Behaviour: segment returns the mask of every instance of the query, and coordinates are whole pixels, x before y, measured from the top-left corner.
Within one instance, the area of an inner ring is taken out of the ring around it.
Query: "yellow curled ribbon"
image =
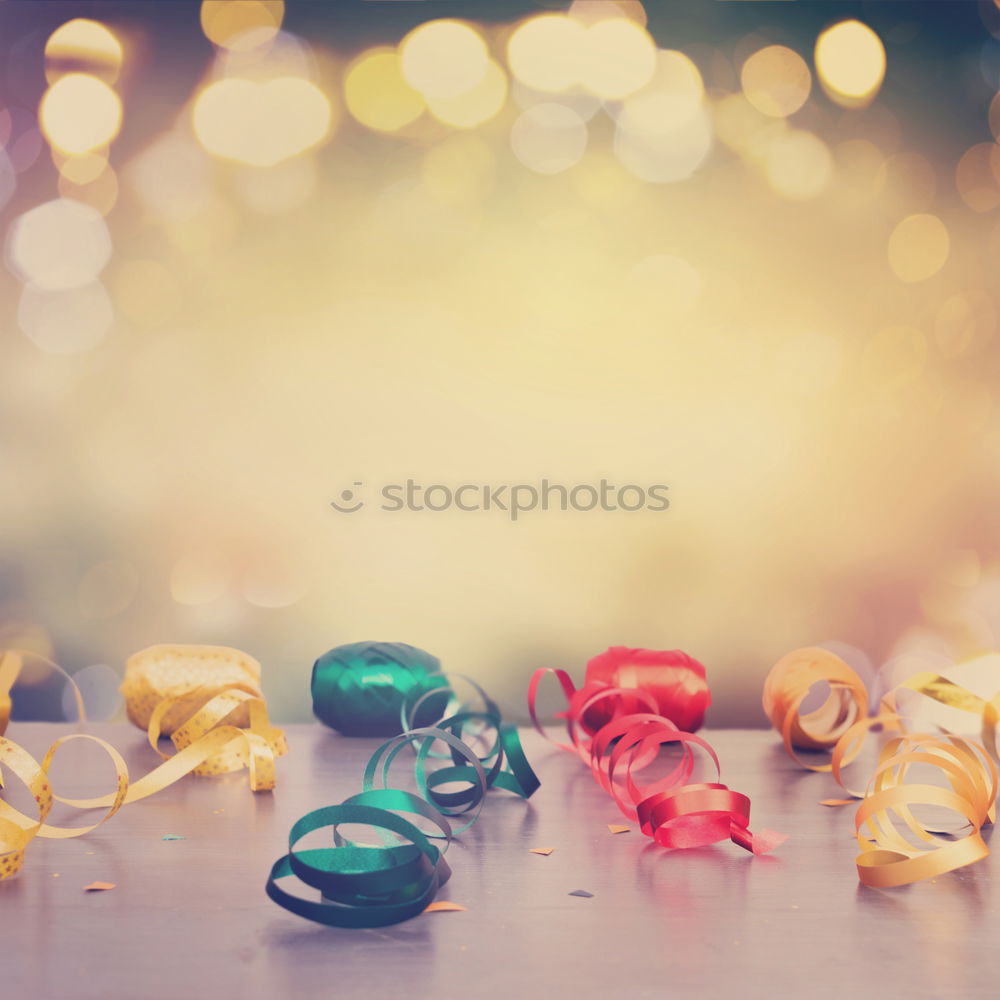
[[[994,820],[997,789],[997,768],[980,745],[953,735],[944,739],[922,734],[895,738],[883,748],[875,771],[855,817],[856,834],[861,853],[856,858],[858,877],[864,885],[881,888],[895,887],[934,877],[978,861],[991,853],[980,833],[982,826]],[[963,836],[943,835],[918,821],[909,807],[917,804],[948,808],[962,817],[970,831]],[[926,784],[909,784],[904,780],[908,766],[925,763],[939,768],[946,775],[950,788]],[[909,840],[898,827],[902,826],[911,834]]]
[[[288,752],[284,733],[269,723],[266,703],[259,687],[261,665],[243,652],[225,647],[197,646],[153,646],[134,655],[127,663],[122,689],[129,718],[147,732],[150,744],[165,762],[130,785],[127,767],[119,753],[107,742],[82,733],[60,738],[49,748],[41,764],[16,743],[2,737],[10,711],[10,692],[23,664],[22,651],[7,651],[0,660],[0,765],[5,764],[30,789],[38,806],[39,819],[31,819],[0,800],[0,880],[13,875],[22,865],[26,846],[35,836],[61,838],[85,835],[112,816],[122,805],[140,800],[164,789],[189,773],[209,776],[248,767],[250,786],[254,792],[273,790],[275,783],[275,758]],[[109,754],[117,772],[116,790],[108,795],[82,800],[53,795],[47,773],[56,750],[70,739],[87,739],[97,743]],[[44,823],[55,801],[80,809],[106,808],[107,812],[97,824],[79,828],[54,827]],[[171,736],[176,753],[164,753],[158,745],[161,734]],[[74,683],[78,707],[83,718],[82,698]]]
[[[855,816],[856,833],[861,851],[856,861],[859,878],[864,885],[886,887],[902,885],[948,872],[980,860],[990,852],[979,832],[985,823],[994,821],[997,788],[996,739],[1000,694],[987,701],[947,678],[929,672],[919,673],[893,688],[880,701],[878,715],[868,716],[868,694],[863,680],[840,657],[823,648],[805,648],[788,653],[772,669],[765,682],[762,704],[790,756],[806,769],[831,773],[840,786],[853,798],[862,800]],[[984,745],[955,735],[908,734],[895,705],[898,691],[912,690],[942,704],[981,715]],[[903,733],[886,743],[868,787],[861,793],[848,788],[841,771],[857,757],[871,728],[878,726]],[[913,817],[910,805],[944,806],[963,817],[971,832],[957,839],[942,836]],[[952,788],[905,782],[908,766],[919,763],[935,766],[944,773]],[[813,685],[826,682],[831,691],[820,708],[804,716],[799,708]],[[812,764],[801,759],[795,749],[832,750],[830,763]],[[827,799],[822,805],[845,805],[851,800]],[[899,832],[899,823],[910,832],[911,841]]]

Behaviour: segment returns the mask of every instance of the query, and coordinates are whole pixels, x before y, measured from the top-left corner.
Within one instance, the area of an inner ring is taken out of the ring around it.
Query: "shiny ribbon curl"
[[[638,823],[643,833],[665,848],[691,848],[729,840],[753,854],[765,854],[783,843],[787,836],[768,830],[750,833],[750,800],[720,781],[691,783],[695,748],[707,754],[714,766],[717,780],[721,778],[720,762],[708,741],[682,730],[660,713],[657,695],[643,688],[623,688],[592,681],[577,690],[566,670],[543,667],[534,673],[529,684],[528,705],[534,727],[545,739],[551,740],[538,719],[536,705],[538,687],[544,677],[553,674],[567,700],[567,709],[556,717],[565,718],[569,742],[555,745],[580,757],[626,818]],[[634,777],[658,756],[661,746],[675,742],[681,746],[681,759],[672,772],[658,780],[643,785]],[[604,711],[598,716],[611,718],[593,733],[587,723],[597,705]]]
[[[896,887],[949,872],[982,859],[990,853],[979,832],[984,824],[994,822],[997,789],[996,732],[1000,694],[987,701],[939,674],[923,671],[897,685],[880,699],[878,713],[868,716],[868,694],[864,682],[850,666],[829,650],[811,646],[788,653],[773,667],[766,679],[761,703],[790,756],[806,769],[830,773],[851,799],[861,799],[854,821],[860,852],[855,862],[861,883],[876,887]],[[911,690],[944,705],[980,715],[983,744],[948,733],[941,735],[908,733],[896,706],[898,691]],[[858,756],[869,732],[876,727],[902,733],[883,746],[874,773],[864,791],[853,790],[845,783],[842,770]],[[970,831],[958,839],[947,838],[914,818],[910,805],[932,805],[947,808],[963,817]],[[935,766],[944,774],[952,788],[905,782],[909,765],[918,763]],[[831,690],[821,707],[804,716],[798,710],[812,687],[825,681]],[[832,750],[830,763],[814,765],[803,760],[795,749]],[[921,845],[914,845],[897,831],[901,823]],[[847,805],[850,800],[828,799],[823,805]]]
[[[120,754],[105,741],[85,733],[62,737],[51,746],[40,763],[16,743],[0,736],[0,761],[30,789],[38,807],[38,819],[32,819],[0,799],[0,881],[14,874],[23,866],[25,848],[35,836],[60,839],[85,835],[110,818],[125,804],[138,801],[160,791],[190,773],[207,775],[248,767],[251,788],[254,792],[272,790],[275,783],[274,758],[288,752],[283,732],[270,725],[264,700],[255,682],[259,679],[260,665],[241,652],[223,647],[157,646],[138,653],[129,659],[122,688],[130,718],[137,723],[147,718],[149,743],[165,762],[135,782],[130,782],[128,770]],[[85,739],[96,743],[109,754],[116,771],[115,792],[87,799],[66,798],[53,794],[47,772],[57,749],[72,739]],[[9,714],[10,692],[22,668],[24,656],[38,656],[19,650],[7,650],[0,659],[0,735],[4,732]],[[54,801],[83,810],[101,808],[108,810],[98,823],[82,827],[55,827],[45,823]],[[167,718],[176,754],[161,752],[158,739]],[[72,686],[81,720],[86,719],[81,694],[71,676],[54,664],[48,664],[66,677]],[[233,665],[238,664],[239,677],[233,678]]]
[[[927,734],[900,736],[884,746],[866,794],[856,812],[855,825],[860,852],[856,860],[859,881],[870,887],[890,888],[937,876],[981,860],[991,853],[980,832],[985,823],[993,821],[997,787],[997,767],[979,744],[953,735],[943,740]],[[958,839],[917,821],[909,807],[916,805],[928,805],[947,808],[961,816],[969,830]],[[906,769],[913,764],[930,764],[942,770],[951,788],[925,784],[908,784],[905,780]],[[898,830],[901,825],[911,833],[910,841]]]
[[[524,754],[516,728],[502,722],[497,705],[474,682],[470,682],[484,702],[480,712],[466,703],[444,709],[452,712],[432,725],[410,728],[413,717],[422,717],[425,698],[439,699],[447,676],[441,674],[441,681],[415,698],[404,696],[401,713],[404,732],[383,742],[368,761],[362,779],[362,791],[338,804],[317,809],[300,818],[290,830],[288,853],[273,864],[265,886],[266,894],[277,904],[302,917],[330,927],[363,928],[391,925],[422,913],[451,874],[444,855],[452,839],[475,823],[490,788],[503,788],[527,800],[540,785]],[[414,775],[419,795],[390,786],[390,768],[401,752],[407,747],[415,749]],[[362,844],[345,837],[340,829],[346,824],[363,824],[378,832],[381,845]],[[298,851],[297,845],[307,834],[330,827],[333,846]],[[320,902],[288,892],[278,882],[293,875],[306,886],[321,891]],[[428,833],[400,812],[429,822],[438,832]],[[448,748],[444,755],[433,748],[439,742]],[[441,786],[457,784],[465,786],[456,792]],[[433,760],[450,762],[432,769]],[[472,744],[486,742],[480,753]],[[488,730],[494,731],[491,739],[483,739]]]

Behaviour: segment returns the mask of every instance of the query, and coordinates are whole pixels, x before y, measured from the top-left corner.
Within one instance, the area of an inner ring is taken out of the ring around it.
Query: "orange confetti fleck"
[[[827,799],[819,801],[819,804],[830,807],[834,807],[844,805],[849,805],[854,804],[856,800],[848,799]]]
[[[107,882],[96,881],[84,887],[84,891],[104,891],[116,888],[116,884]]]
[[[448,901],[435,901],[428,905],[423,912],[427,913],[432,912],[459,911],[466,911],[467,908],[459,904]]]
[[[631,828],[624,825],[620,825],[608,824],[608,829],[611,834],[618,834],[630,832]]]
[[[537,848],[529,849],[529,853],[533,853],[546,856],[550,855],[556,849],[552,847],[543,847],[541,848]]]

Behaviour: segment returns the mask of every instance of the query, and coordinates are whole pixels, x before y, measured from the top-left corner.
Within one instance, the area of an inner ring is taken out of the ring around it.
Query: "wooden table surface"
[[[288,727],[290,754],[280,761],[276,792],[253,796],[243,774],[209,778],[191,776],[150,799],[130,805],[94,833],[71,841],[34,840],[21,873],[0,884],[0,996],[7,1000],[264,998],[514,997],[519,994],[588,997],[968,997],[1000,994],[1000,896],[991,877],[1000,864],[994,857],[948,876],[896,890],[869,890],[857,884],[851,807],[828,809],[816,803],[834,792],[829,776],[802,772],[786,757],[773,732],[728,730],[706,734],[722,758],[724,782],[753,798],[753,828],[768,827],[791,835],[773,856],[754,858],[730,843],[686,851],[661,849],[637,831],[613,836],[606,825],[625,821],[579,761],[526,732],[523,743],[543,785],[528,804],[504,792],[491,792],[478,824],[450,847],[453,876],[439,896],[468,906],[468,912],[431,913],[385,929],[345,930],[316,926],[277,907],[263,893],[268,869],[285,850],[288,828],[303,813],[359,791],[363,765],[379,740],[342,738],[318,724]],[[103,790],[88,779],[108,772],[84,747],[52,774],[57,791],[71,796]],[[124,753],[135,778],[156,761],[141,732],[124,725],[94,725],[88,730],[109,739]],[[37,755],[71,726],[13,722],[7,735]],[[114,891],[85,893],[82,887],[96,879],[116,883]],[[527,853],[540,846],[556,848],[549,857]],[[593,899],[567,895],[576,888],[593,892]]]

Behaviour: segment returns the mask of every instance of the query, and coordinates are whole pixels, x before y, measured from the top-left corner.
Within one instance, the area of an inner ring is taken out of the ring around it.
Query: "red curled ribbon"
[[[589,766],[596,781],[609,793],[624,816],[638,823],[643,833],[665,848],[699,847],[729,839],[754,854],[766,854],[787,839],[786,835],[766,830],[750,833],[750,799],[719,782],[690,783],[697,748],[706,753],[714,764],[717,778],[721,778],[720,762],[709,742],[680,728],[662,713],[662,692],[642,686],[642,677],[636,673],[637,687],[614,686],[591,678],[578,691],[565,670],[542,667],[532,675],[527,696],[530,715],[536,730],[549,740],[537,716],[536,702],[539,683],[549,673],[557,679],[567,700],[567,710],[556,717],[565,718],[570,742],[556,745],[579,756]],[[678,743],[683,751],[678,765],[666,776],[645,784],[636,776],[658,757],[662,745]],[[594,732],[593,718],[609,718]]]

